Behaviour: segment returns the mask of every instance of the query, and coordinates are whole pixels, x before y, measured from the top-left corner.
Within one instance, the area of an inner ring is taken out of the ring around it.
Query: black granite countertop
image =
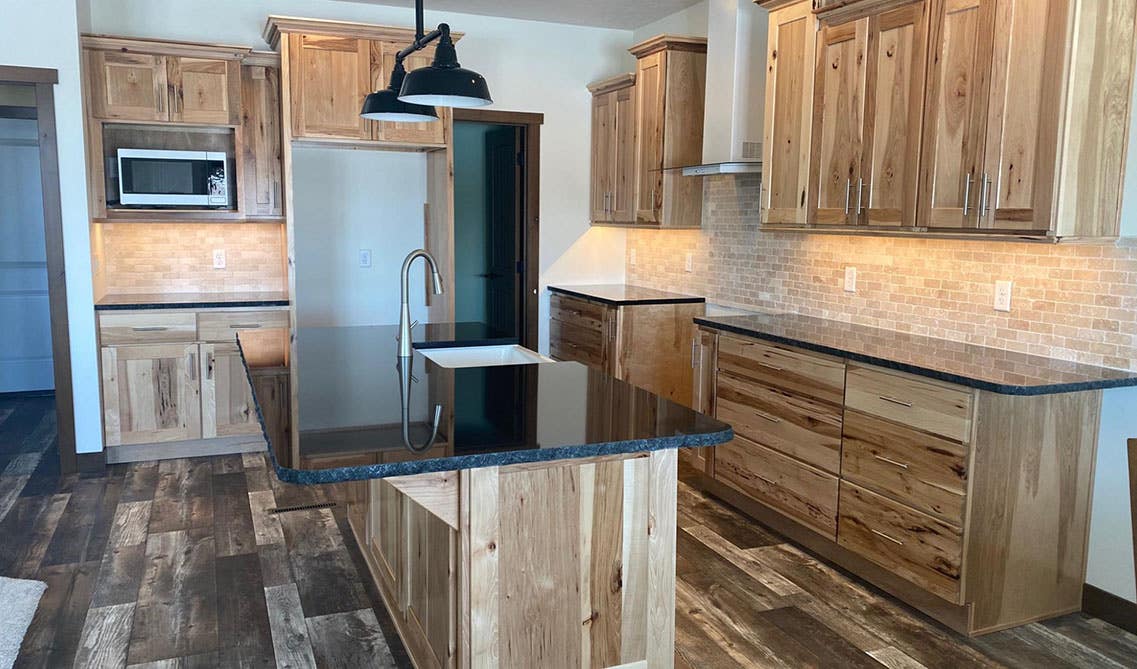
[[[651,288],[622,284],[597,284],[593,285],[548,286],[551,292],[585,298],[617,306],[634,305],[697,303],[704,303],[706,298],[659,290]]]
[[[282,462],[273,457],[279,479],[290,483],[321,484],[431,472],[649,451],[670,448],[707,446],[726,442],[734,436],[728,425],[574,362],[447,369],[426,358],[431,346],[498,344],[491,329],[479,324],[417,326],[413,334],[416,349],[408,369],[400,369],[396,352],[396,326],[301,328],[296,332],[295,379],[299,410],[291,425],[299,430],[299,459],[294,462]],[[414,446],[429,444],[436,407],[441,417],[437,439],[423,450]],[[243,348],[266,332],[238,333]]]
[[[289,305],[288,293],[281,291],[262,292],[246,291],[244,292],[199,292],[120,294],[109,294],[95,302],[95,309],[99,311],[150,309],[221,308],[244,307],[277,307]]]
[[[752,315],[695,318],[695,322],[711,328],[784,344],[1002,394],[1021,395],[1039,395],[1129,386],[1137,386],[1137,372],[1100,367],[970,344],[794,314],[758,314]]]

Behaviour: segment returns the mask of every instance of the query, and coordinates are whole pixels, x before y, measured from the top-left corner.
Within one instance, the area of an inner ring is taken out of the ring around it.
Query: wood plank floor
[[[50,397],[0,401],[0,575],[43,580],[50,585],[22,647],[16,667],[405,667],[410,665],[372,585],[340,508],[269,515],[266,509],[327,501],[332,490],[280,484],[258,454],[113,466],[102,475],[60,477],[54,443],[54,413]],[[1074,615],[972,640],[958,636],[874,589],[817,560],[780,537],[681,481],[679,491],[676,666],[682,669],[714,669],[720,667],[1120,667],[1137,665],[1137,638],[1096,619]]]

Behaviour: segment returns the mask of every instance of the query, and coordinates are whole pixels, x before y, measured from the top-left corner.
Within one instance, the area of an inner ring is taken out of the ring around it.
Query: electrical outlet
[[[685,259],[685,271],[689,273],[693,271],[693,264],[694,256],[692,252],[687,252]]]
[[[371,249],[360,249],[359,251],[358,260],[360,268],[370,268],[372,265],[372,253]]]
[[[224,249],[215,249],[212,251],[213,265],[213,269],[226,269],[226,255]]]
[[[994,310],[1004,312],[1010,312],[1011,308],[1013,285],[1012,281],[996,280],[994,296]]]
[[[637,258],[637,253],[635,248],[631,248],[629,251],[629,264],[632,266],[636,266]]]
[[[845,268],[844,280],[843,287],[846,292],[855,293],[856,291],[857,275],[857,268],[851,266]]]

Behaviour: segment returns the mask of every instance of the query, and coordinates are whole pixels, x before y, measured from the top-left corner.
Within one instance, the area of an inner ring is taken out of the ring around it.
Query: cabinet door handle
[[[972,182],[973,181],[971,172],[968,172],[965,180],[965,188],[963,202],[962,216],[965,218],[969,215],[970,194]]]
[[[896,461],[886,457],[880,455],[874,454],[873,457],[878,460],[885,463],[901,468],[906,470],[909,469],[909,465],[901,462]]]
[[[893,537],[883,532],[870,528],[870,530],[872,533],[898,545],[903,546],[904,542]]]
[[[863,178],[859,178],[858,181],[857,202],[856,205],[856,216],[859,217],[862,212],[862,200],[864,184]]]
[[[761,361],[756,361],[758,365],[767,368],[771,370],[780,372],[785,370],[782,367],[776,366],[772,364]]]
[[[986,172],[984,173],[982,179],[979,208],[979,218],[982,219],[986,217],[988,208],[988,202],[990,191],[991,180]]]
[[[909,408],[913,406],[911,402],[901,400],[891,397],[882,395],[878,396],[880,400]]]
[[[256,323],[251,324],[230,324],[228,328],[235,329],[257,329],[262,327],[262,324]]]
[[[209,380],[213,379],[214,373],[215,357],[211,352],[206,359],[206,379]]]
[[[170,328],[163,326],[148,326],[144,327],[131,327],[132,331],[137,332],[159,332],[166,331]]]
[[[764,412],[757,410],[753,410],[755,414],[764,419],[772,423],[776,424],[781,422],[781,419],[770,415]]]
[[[759,474],[754,474],[758,479],[764,482],[773,487],[778,487],[777,483]]]
[[[851,184],[851,179],[847,179],[846,186],[844,208],[844,212],[847,216],[850,212]]]
[[[196,352],[190,351],[187,355],[187,367],[191,381],[196,381],[198,377],[197,373]]]
[[[694,369],[698,367],[698,353],[699,343],[697,339],[693,339],[691,349],[691,367]]]

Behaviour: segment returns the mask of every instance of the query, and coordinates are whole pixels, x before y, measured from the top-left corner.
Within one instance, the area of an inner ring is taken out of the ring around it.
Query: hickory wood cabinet
[[[558,360],[577,361],[602,371],[609,375],[681,404],[690,405],[692,388],[692,319],[703,314],[705,307],[703,303],[613,305],[579,297],[553,293],[550,298],[550,356]]]
[[[759,2],[770,9],[764,180],[761,207],[762,224],[804,229],[977,235],[1056,240],[1118,237],[1124,150],[1129,120],[1137,15],[1136,0],[849,0],[788,2]]]
[[[706,69],[706,39],[662,34],[628,49],[637,59],[636,72],[589,84],[593,96],[592,109],[591,217],[594,224],[632,224],[668,228],[695,228],[701,225],[702,179],[682,176],[679,168],[701,163]]]
[[[635,223],[635,195],[636,101],[635,74],[629,73],[591,84],[587,87],[592,94],[591,177],[590,206],[591,218],[594,223]]]
[[[1101,391],[1032,396],[1004,395],[863,364],[786,345],[700,328],[696,339],[702,352],[694,387],[704,409],[733,426],[736,438],[705,453],[684,452],[708,489],[794,539],[962,633],[979,634],[1080,610]]]
[[[89,63],[91,112],[96,118],[117,120],[160,121],[206,124],[235,124],[239,123],[241,67],[241,53],[225,54],[226,58],[212,57],[196,57],[93,49],[88,52]]]
[[[284,309],[201,310],[101,311],[99,321],[105,440],[108,447],[255,435],[261,432],[251,390],[234,336],[240,331],[288,327],[288,312]]]

